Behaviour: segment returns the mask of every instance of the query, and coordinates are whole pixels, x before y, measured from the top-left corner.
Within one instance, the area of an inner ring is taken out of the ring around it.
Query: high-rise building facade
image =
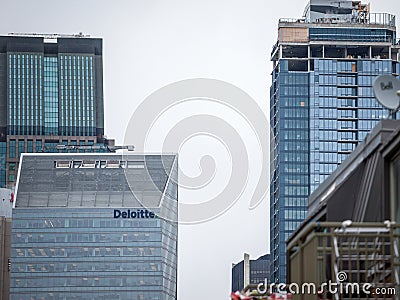
[[[7,36],[0,36],[0,187],[11,187],[15,185],[20,154],[26,152],[55,152],[54,147],[58,144],[83,145],[92,145],[103,143],[104,127],[102,47],[102,40],[82,35],[47,35],[11,34]]]
[[[396,39],[395,16],[383,13],[371,13],[369,5],[365,5],[358,1],[343,1],[311,0],[307,6],[303,18],[297,19],[279,19],[278,40],[272,51],[271,58],[273,63],[272,82],[270,93],[270,115],[274,141],[271,151],[271,164],[273,169],[270,193],[270,229],[271,281],[276,282],[286,282],[286,270],[285,241],[307,215],[307,198],[335,169],[376,124],[382,118],[389,114],[375,99],[372,88],[372,83],[377,76],[383,74],[400,75],[400,46]]]
[[[16,190],[16,200],[12,218],[11,270],[10,277],[10,299],[15,300],[64,300],[69,299],[94,300],[107,299],[123,300],[134,299],[157,300],[174,300],[177,296],[177,208],[178,204],[177,179],[177,155],[139,155],[89,154],[24,154]]]

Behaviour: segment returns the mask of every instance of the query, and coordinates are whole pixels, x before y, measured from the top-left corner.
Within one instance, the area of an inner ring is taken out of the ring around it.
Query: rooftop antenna
[[[383,106],[389,109],[389,113],[388,118],[392,117],[395,118],[395,114],[400,108],[400,81],[395,77],[391,75],[381,75],[376,78],[373,84],[373,89],[376,97],[379,103]]]

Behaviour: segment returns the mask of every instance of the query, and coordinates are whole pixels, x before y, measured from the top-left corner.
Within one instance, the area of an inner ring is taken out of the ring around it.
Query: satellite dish
[[[400,91],[400,81],[395,77],[391,75],[381,75],[376,78],[373,84],[373,89],[376,97],[379,103],[385,107],[391,110],[398,110],[400,107],[400,98],[397,91]]]

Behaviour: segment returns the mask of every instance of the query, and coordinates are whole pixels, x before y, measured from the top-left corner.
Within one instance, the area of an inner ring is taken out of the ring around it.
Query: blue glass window
[[[57,57],[44,57],[44,97],[45,119],[45,135],[58,135],[58,109],[59,111],[58,102],[58,62]]]
[[[10,140],[9,143],[9,158],[16,158],[16,141],[14,140]]]
[[[25,151],[25,144],[23,140],[19,140],[18,143],[18,156],[20,157],[22,153],[26,152]]]

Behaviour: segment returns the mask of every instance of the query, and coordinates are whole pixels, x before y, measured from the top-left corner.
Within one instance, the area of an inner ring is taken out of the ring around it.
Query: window
[[[14,182],[15,180],[15,175],[14,174],[10,174],[8,178],[9,182]]]
[[[27,143],[27,151],[28,153],[32,153],[33,151],[33,140],[28,140]]]
[[[14,140],[10,140],[9,147],[9,158],[16,158],[16,141]]]
[[[37,140],[36,143],[36,152],[42,152],[42,141],[41,140]]]
[[[18,141],[18,154],[20,158],[21,154],[25,152],[24,145],[25,147],[25,144],[23,140],[21,141],[22,140]]]
[[[58,135],[58,64],[57,57],[44,57],[44,85],[45,123],[45,135]]]

